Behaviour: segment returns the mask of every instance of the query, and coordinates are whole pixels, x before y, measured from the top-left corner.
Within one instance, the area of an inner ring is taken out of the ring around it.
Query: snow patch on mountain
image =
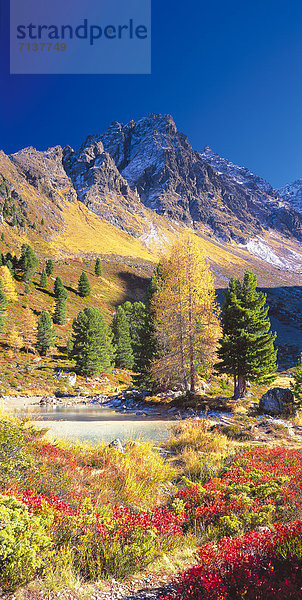
[[[292,272],[301,273],[302,271],[302,255],[288,248],[280,248],[280,253],[278,256],[261,237],[256,237],[258,238],[251,239],[245,244],[239,244],[240,247],[246,250],[251,254],[270,264],[282,269],[286,268]]]
[[[163,233],[159,232],[153,223],[151,223],[149,231],[142,235],[139,239],[145,244],[148,249],[153,250],[162,250],[166,248],[169,243],[168,239]]]

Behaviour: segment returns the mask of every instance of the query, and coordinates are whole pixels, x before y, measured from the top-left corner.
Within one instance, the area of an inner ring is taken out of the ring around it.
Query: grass
[[[28,488],[36,494],[48,498],[54,495],[73,509],[86,506],[88,523],[92,524],[94,511],[104,514],[114,505],[138,513],[142,511],[152,511],[163,505],[174,511],[182,510],[180,499],[175,503],[177,492],[187,486],[189,491],[196,484],[201,491],[212,480],[219,491],[219,479],[231,468],[234,457],[245,453],[249,446],[245,440],[228,432],[214,430],[207,419],[179,421],[171,429],[169,437],[161,446],[172,453],[165,458],[150,443],[128,440],[124,454],[102,443],[96,446],[85,444],[73,444],[62,441],[53,442],[36,430],[28,420],[20,421],[2,411],[0,419],[0,492],[21,498]],[[81,530],[76,528],[72,538],[72,545],[61,542],[55,546],[44,573],[28,586],[17,591],[16,600],[42,598],[46,593],[53,598],[65,598],[69,593],[80,600],[84,600],[101,590],[107,590],[106,583],[88,581],[90,577],[83,578],[75,562],[74,547],[85,542],[79,536]],[[175,546],[160,550],[160,557],[155,555],[142,567],[139,560],[135,566],[127,567],[124,574],[126,578],[145,576],[150,572],[159,572],[159,578],[173,576],[178,570],[187,568],[193,562],[196,544],[212,538],[225,527],[227,532],[238,523],[226,520],[218,526],[209,524],[206,536],[202,528],[195,532],[190,527],[180,540],[174,540]],[[53,534],[63,540],[74,517],[60,517],[58,524],[53,526]],[[248,417],[238,417],[243,424],[252,424],[254,420]],[[147,543],[140,539],[136,550],[140,552],[140,544]],[[215,500],[210,491],[209,501]],[[114,552],[119,551],[116,545]],[[287,443],[284,438],[283,447]]]
[[[223,465],[226,458],[235,451],[236,444],[230,441],[226,435],[214,433],[210,429],[211,424],[206,419],[202,419],[197,421],[192,419],[178,422],[171,428],[170,436],[164,444],[164,447],[174,453],[173,461],[178,467],[180,476],[184,476],[188,478],[192,481],[203,481],[219,472]]]

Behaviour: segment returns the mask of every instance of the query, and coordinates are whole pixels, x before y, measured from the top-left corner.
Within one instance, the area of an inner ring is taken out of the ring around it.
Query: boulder
[[[67,378],[67,384],[73,387],[76,383],[77,379],[77,377],[75,373],[70,373]]]
[[[294,397],[292,391],[288,388],[281,388],[277,387],[268,390],[261,398],[259,402],[259,412],[261,413],[268,414],[273,416],[277,416],[281,415],[288,416],[294,414],[295,411],[294,406]]]
[[[56,405],[56,398],[54,397],[46,397],[46,396],[41,398],[39,403],[41,406],[50,405]]]
[[[124,447],[120,439],[118,438],[116,438],[107,445],[109,446],[107,447],[116,449],[122,453],[124,453]]]
[[[205,394],[210,391],[210,387],[204,380],[200,379],[199,378],[198,385],[198,386],[200,390],[203,394]]]

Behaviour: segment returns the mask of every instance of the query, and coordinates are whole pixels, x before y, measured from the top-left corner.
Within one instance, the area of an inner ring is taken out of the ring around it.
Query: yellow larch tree
[[[8,346],[10,346],[16,352],[20,350],[22,348],[23,344],[23,339],[18,331],[15,326],[12,326],[9,331],[6,339]]]
[[[173,246],[169,257],[162,258],[158,271],[158,290],[153,299],[153,309],[155,313],[156,325],[156,332],[159,348],[159,357],[154,361],[152,369],[153,376],[162,383],[166,385],[181,383],[187,392],[195,393],[198,373],[209,371],[215,361],[215,352],[220,330],[213,278],[202,251],[196,238],[188,234]]]
[[[7,302],[13,302],[17,300],[16,285],[14,280],[7,266],[1,266],[0,269],[0,277],[2,288],[7,300]]]

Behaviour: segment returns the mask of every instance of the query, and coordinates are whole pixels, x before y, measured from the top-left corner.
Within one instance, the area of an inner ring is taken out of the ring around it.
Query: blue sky
[[[184,3],[173,0],[152,0],[152,75],[125,75],[9,76],[8,0],[1,0],[0,113],[0,147],[8,154],[30,144],[40,149],[59,144],[77,147],[88,134],[102,131],[114,120],[125,122],[142,117],[150,112],[169,113],[173,115],[178,129],[187,135],[193,147],[198,151],[208,144],[218,153],[264,177],[277,187],[302,176],[302,1],[254,0],[215,1],[194,0]]]

